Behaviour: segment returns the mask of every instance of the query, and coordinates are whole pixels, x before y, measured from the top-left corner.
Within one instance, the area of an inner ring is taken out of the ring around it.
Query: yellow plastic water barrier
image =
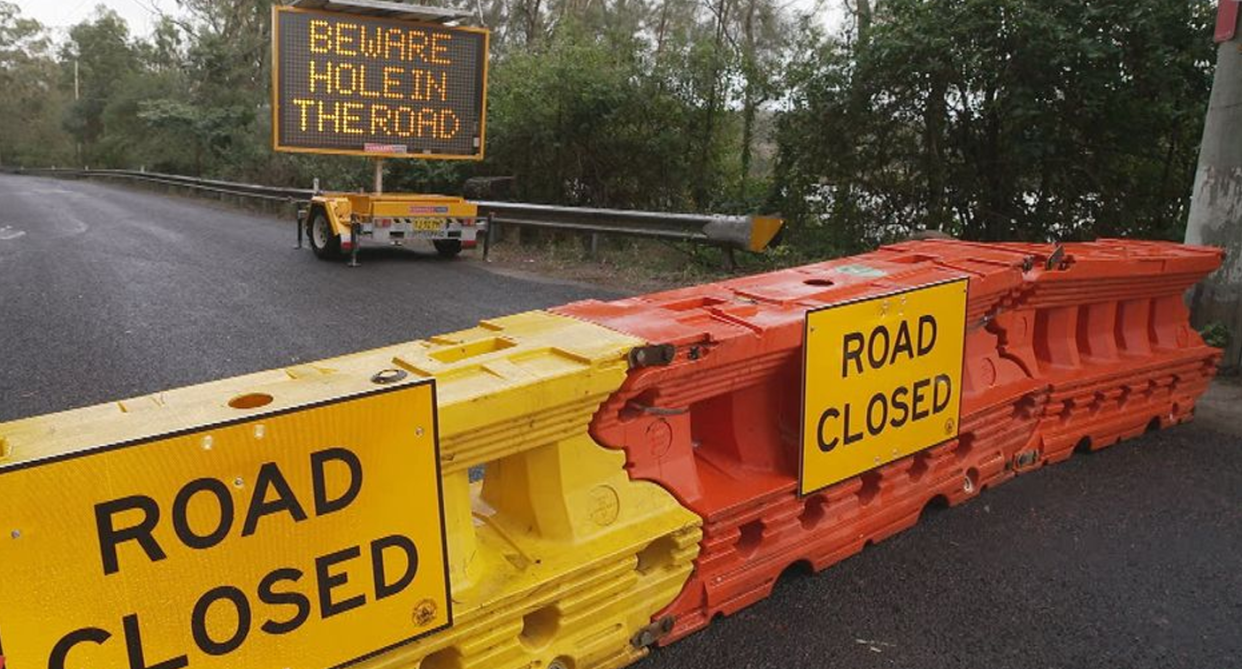
[[[188,554],[201,560],[217,554],[226,566],[234,549],[253,563],[265,552],[295,555],[291,564],[211,575],[222,582],[186,609],[158,611],[144,619],[101,620],[96,629],[74,638],[64,653],[65,667],[133,665],[135,646],[147,666],[184,657],[194,667],[230,666],[242,658],[279,657],[289,669],[322,669],[360,658],[367,669],[604,669],[624,666],[642,657],[663,628],[651,618],[676,597],[689,576],[701,536],[700,520],[657,485],[628,480],[623,453],[598,446],[586,431],[597,406],[625,380],[628,353],[643,342],[594,325],[542,312],[533,312],[484,322],[473,329],[353,355],[0,425],[0,485],[12,471],[45,471],[45,463],[106,444],[140,444],[139,448],[181,448],[188,452],[271,448],[269,476],[225,478],[236,521],[223,533],[221,486],[203,479],[169,482],[165,496],[151,495],[164,513],[148,534],[168,558],[159,562],[131,530],[143,530],[140,509],[122,508],[106,519],[120,569],[154,569]],[[443,518],[438,517],[423,480],[395,487],[383,468],[427,466],[391,460],[394,442],[419,451],[433,430],[419,404],[429,389],[426,379],[435,379]],[[74,502],[75,490],[36,490],[29,500],[6,495],[0,523],[20,522],[11,510],[30,504],[53,510]],[[26,587],[7,578],[0,587],[0,644],[15,662],[21,624],[4,615],[5,597]],[[357,522],[331,504],[349,497],[352,473],[366,473],[356,505],[371,504]],[[160,583],[175,602],[177,587],[205,589],[202,575],[191,567]],[[0,535],[0,562],[39,537]],[[443,525],[447,566],[420,534]],[[154,464],[133,478],[166,481],[181,472]],[[388,540],[411,520],[417,552]],[[359,452],[357,469],[333,459],[335,443]],[[440,607],[433,582],[447,571],[451,600]],[[321,527],[302,555],[298,526]],[[388,480],[384,501],[366,495],[377,480]],[[98,556],[96,537],[82,537],[87,553]],[[95,602],[103,593],[77,592],[80,601]],[[211,545],[201,549],[179,545],[181,538]],[[415,572],[408,589],[384,598]],[[108,491],[123,488],[109,469]],[[106,595],[134,602],[132,590]],[[50,602],[65,593],[38,592]],[[83,567],[101,571],[98,558]],[[74,613],[72,598],[60,617]]]

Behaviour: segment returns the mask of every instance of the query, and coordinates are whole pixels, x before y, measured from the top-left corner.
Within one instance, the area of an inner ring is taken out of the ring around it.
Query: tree
[[[51,42],[45,28],[35,20],[22,17],[17,5],[0,1],[0,88],[6,92],[0,99],[0,118],[4,118],[7,126],[18,131],[0,133],[0,164],[10,165],[64,163],[71,158],[70,143],[59,127],[65,101],[56,87],[57,69],[51,54]]]
[[[487,159],[479,164],[391,161],[389,187],[452,192],[471,174],[517,176],[517,197],[546,202],[675,210],[780,211],[788,218],[797,248],[816,255],[849,253],[926,227],[975,239],[1069,239],[1104,234],[1177,238],[1185,219],[1197,140],[1208,93],[1210,0],[1044,0],[846,0],[853,21],[841,34],[823,35],[812,15],[796,15],[779,0],[447,0],[493,29]],[[79,142],[84,164],[139,167],[273,183],[352,188],[369,184],[370,167],[365,159],[279,154],[270,150],[270,11],[274,0],[180,0],[184,13],[161,21],[148,38],[134,39],[118,16],[102,9],[70,31],[55,60],[46,32],[0,3],[0,72],[9,94],[0,104],[17,131],[0,136],[0,158],[60,163]],[[80,74],[80,99],[74,100],[74,63]]]
[[[62,90],[73,96],[67,123],[68,129],[82,148],[82,161],[102,165],[121,165],[127,163],[124,141],[102,143],[107,131],[104,120],[104,112],[119,84],[141,68],[141,60],[131,41],[126,23],[117,13],[98,5],[92,19],[71,27],[68,41],[61,47]]]
[[[521,196],[539,201],[604,206],[654,206],[685,208],[691,173],[687,137],[680,129],[685,127],[693,109],[657,76],[646,76],[638,43],[616,44],[567,27],[552,40],[545,51],[510,55],[493,70],[489,116],[489,156],[487,168],[494,172],[518,174]]]
[[[1177,236],[1184,220],[1198,126],[1208,87],[1206,32],[1212,9],[1209,2],[1062,0],[1034,3],[1017,0],[887,0],[873,8],[871,28],[853,46],[827,45],[800,64],[792,85],[794,106],[781,120],[782,200],[799,208],[798,199],[821,197],[821,211],[802,211],[804,228],[816,217],[857,236],[832,242],[848,250],[929,226],[976,239],[1084,238],[1098,235]],[[821,128],[810,143],[806,134],[816,123]],[[838,137],[847,137],[850,146],[840,147]]]

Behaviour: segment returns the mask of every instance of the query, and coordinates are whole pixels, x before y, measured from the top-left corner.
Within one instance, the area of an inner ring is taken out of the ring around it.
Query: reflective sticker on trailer
[[[968,281],[964,278],[829,306],[807,313],[805,327],[801,460],[799,482],[800,494],[809,494],[871,469],[954,438],[958,436]]]

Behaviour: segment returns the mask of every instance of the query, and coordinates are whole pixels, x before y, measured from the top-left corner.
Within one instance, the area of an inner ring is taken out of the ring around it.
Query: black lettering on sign
[[[225,484],[218,480],[210,478],[201,478],[186,484],[178,493],[174,501],[173,510],[174,529],[181,542],[188,547],[201,550],[215,546],[225,539],[232,526],[234,517],[234,503],[230,492]],[[219,514],[219,519],[214,530],[204,535],[197,534],[190,526],[188,518],[188,506],[193,497],[199,492],[209,492],[215,498]]]
[[[872,369],[878,369],[884,366],[888,357],[888,352],[891,341],[890,334],[886,326],[880,325],[875,328],[872,332],[868,344],[868,361]],[[883,337],[881,346],[877,348],[877,342],[881,341],[881,334]]]
[[[363,472],[361,463],[355,454],[343,448],[331,448],[311,454],[315,509],[316,516],[323,516],[344,509],[356,499],[361,489],[363,481]],[[344,492],[335,498],[330,498],[326,480],[326,466],[332,462],[337,462],[345,465],[349,472],[349,484]]]
[[[332,591],[337,588],[348,583],[349,577],[347,572],[331,573],[332,567],[345,561],[360,557],[361,551],[357,545],[349,548],[316,558],[315,562],[318,587],[318,596],[321,618],[326,619],[359,607],[365,604],[365,595],[360,595],[339,601],[334,601]]]
[[[137,614],[131,614],[123,617],[123,623],[129,663],[129,669],[181,669],[188,666],[188,658],[185,654],[153,665],[148,665],[145,659]]]
[[[912,395],[913,397],[912,402],[913,420],[917,421],[925,418],[930,414],[926,408],[920,408],[925,397],[925,390],[930,383],[930,379],[925,378],[915,382],[913,385]]]
[[[943,373],[936,376],[933,383],[933,402],[932,413],[939,413],[948,407],[948,403],[952,393],[952,383],[949,376]],[[939,394],[942,387],[944,390],[944,395]]]
[[[296,498],[290,486],[275,462],[268,462],[261,466],[244,524],[241,536],[250,536],[255,533],[260,517],[286,511],[296,523],[307,519],[306,512]],[[267,499],[269,487],[275,489],[277,498],[269,502]]]
[[[205,593],[195,604],[191,618],[192,635],[197,646],[208,655],[219,656],[231,653],[242,645],[249,634],[252,618],[250,604],[243,592],[232,586],[220,586]],[[236,618],[236,626],[230,637],[222,641],[218,641],[212,638],[207,628],[207,616],[212,605],[218,601],[226,601],[232,604]]]
[[[188,549],[203,550],[220,545],[228,536],[234,526],[236,509],[232,494],[224,482],[212,478],[199,478],[186,483],[177,493],[172,504],[172,524],[176,536]],[[152,563],[168,557],[153,534],[162,519],[160,505],[150,496],[135,495],[97,504],[94,509],[101,560],[105,576],[119,571],[119,547],[128,542],[136,542]],[[357,455],[345,448],[332,448],[310,454],[315,514],[322,516],[343,510],[357,499],[362,489],[364,477],[362,465]],[[251,536],[257,531],[260,520],[266,516],[285,513],[295,522],[306,521],[307,512],[276,463],[268,462],[260,467],[240,536]],[[214,523],[208,528],[194,528],[190,522],[190,506],[198,499],[214,498]],[[330,490],[329,480],[344,479],[344,484]]]
[[[957,434],[966,307],[967,279],[940,282],[854,299],[808,311],[805,315],[800,426],[799,494],[803,496],[938,444]]]
[[[862,430],[852,433],[850,432],[851,412],[851,404],[846,404],[844,411],[844,444],[847,446],[862,440],[863,436]]]
[[[417,573],[418,565],[418,551],[413,541],[406,536],[392,535],[372,541],[371,548],[372,567],[375,581],[375,597],[376,601],[398,594],[412,583]],[[385,550],[391,556],[393,548],[404,554],[405,571],[390,583],[387,579],[388,570],[385,561]]]
[[[896,428],[899,428],[906,424],[910,413],[909,405],[905,397],[909,395],[910,391],[906,386],[900,386],[893,392],[892,399],[892,405],[894,412],[900,411],[900,417],[894,416],[891,425]]]
[[[197,599],[189,615],[189,632],[195,646],[204,654],[217,657],[234,653],[245,645],[254,627],[255,613],[248,595],[233,584],[211,588]],[[306,574],[299,568],[285,567],[272,570],[257,584],[257,600],[272,608],[258,629],[267,635],[278,636],[292,633],[306,624],[314,611],[311,597],[295,589]],[[375,602],[406,592],[419,574],[419,552],[413,538],[395,533],[373,540],[367,545]],[[341,591],[357,580],[351,567],[360,570],[365,563],[345,564],[362,558],[363,546],[356,545],[314,559],[320,617],[325,620],[363,606],[368,602],[366,594],[343,595]],[[87,627],[69,633],[58,641],[48,656],[47,669],[74,669],[91,666],[89,647],[103,645],[112,638],[113,633],[103,628]],[[183,653],[155,663],[147,658],[160,653],[145,645],[138,614],[128,614],[121,619],[128,662],[124,669],[184,669],[190,666],[189,655]],[[182,619],[177,612],[157,612],[155,626],[166,631],[170,620]],[[192,491],[214,490],[214,486],[200,484],[186,488]]]
[[[821,414],[818,425],[818,442],[820,450],[825,453],[832,451],[839,442],[839,437],[833,437],[831,441],[826,442],[824,439],[824,430],[826,422],[831,418],[835,419],[840,417],[840,413],[838,409],[830,407]]]
[[[934,349],[938,332],[937,323],[932,315],[922,315],[917,322],[917,335],[911,335],[911,320],[902,320],[896,327],[895,334],[884,324],[877,325],[867,334],[860,332],[847,332],[842,339],[841,378],[846,379],[853,375],[862,375],[866,369],[877,370],[904,360],[912,360],[927,355]]]
[[[937,323],[935,319],[932,315],[924,315],[919,318],[918,325],[918,348],[917,355],[921,357],[926,355],[931,352],[935,345],[937,336]]]
[[[301,593],[295,591],[279,592],[274,590],[275,586],[283,580],[294,584],[304,575],[301,570],[290,568],[282,568],[269,573],[261,582],[259,588],[259,598],[263,603],[278,606],[292,606],[295,610],[294,616],[283,622],[268,620],[261,625],[261,630],[270,635],[283,635],[294,631],[304,624],[309,618],[311,607],[309,599]]]
[[[882,393],[875,393],[869,401],[867,409],[867,432],[873,436],[878,436],[883,430],[888,420],[888,406],[887,397]],[[877,413],[874,408],[880,407],[879,418],[875,418]]]
[[[909,326],[909,322],[903,320],[898,329],[896,340],[893,346],[889,364],[895,364],[899,355],[904,352],[907,358],[913,360],[915,356],[913,351]]]
[[[865,338],[863,334],[859,332],[852,332],[846,334],[843,340],[842,378],[849,378],[849,363],[851,360],[855,363],[858,375],[863,373],[862,356],[865,342]]]
[[[934,377],[920,379],[912,384],[899,386],[890,392],[877,392],[872,394],[865,403],[857,406],[847,402],[842,408],[830,407],[822,412],[818,420],[817,433],[819,449],[826,454],[841,445],[850,445],[864,440],[868,437],[879,437],[888,427],[897,428],[926,419],[947,409],[953,392],[951,376],[942,373]],[[854,432],[856,411],[862,411],[862,428]]]
[[[86,643],[101,645],[111,638],[112,634],[100,628],[88,627],[71,632],[59,640],[53,648],[49,656],[48,669],[66,669],[66,661],[70,652],[74,647]]]
[[[123,542],[136,541],[151,561],[159,561],[167,558],[166,554],[151,534],[161,518],[158,504],[151,497],[136,495],[95,505],[96,526],[105,576],[119,571],[117,548]],[[124,513],[129,511],[141,511],[144,517],[138,524],[119,529],[114,526],[114,516]]]

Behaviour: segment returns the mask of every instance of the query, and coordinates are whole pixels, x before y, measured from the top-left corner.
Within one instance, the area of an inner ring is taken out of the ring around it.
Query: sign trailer
[[[364,156],[375,159],[374,191],[367,194],[344,193],[316,195],[297,225],[299,249],[305,232],[315,256],[326,260],[348,254],[351,266],[358,266],[358,248],[364,241],[397,246],[429,240],[442,257],[452,257],[487,240],[487,221],[479,219],[477,206],[458,197],[383,193],[384,159],[480,160],[484,157],[489,32],[482,28],[448,25],[467,16],[453,11],[372,0],[302,0],[293,6],[273,6],[272,139],[274,150],[284,152]]]

